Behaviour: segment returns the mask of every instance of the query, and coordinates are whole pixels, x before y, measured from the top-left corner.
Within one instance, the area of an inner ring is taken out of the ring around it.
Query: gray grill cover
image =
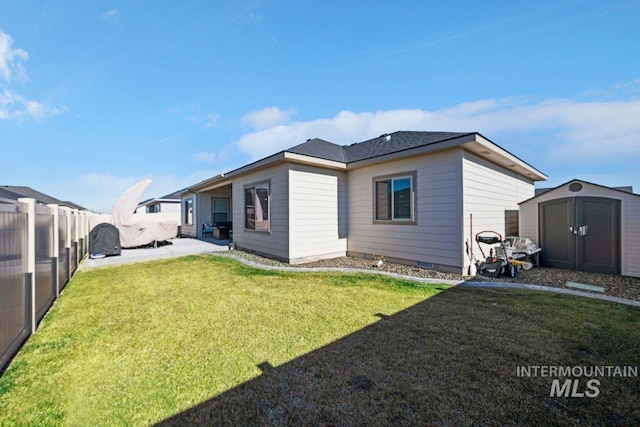
[[[114,225],[106,223],[100,223],[91,230],[89,237],[89,253],[92,254],[117,255],[121,255],[120,232]]]

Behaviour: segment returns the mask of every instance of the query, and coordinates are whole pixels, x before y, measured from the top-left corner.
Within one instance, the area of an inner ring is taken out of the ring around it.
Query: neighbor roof
[[[37,202],[45,204],[56,204],[69,207],[80,210],[87,210],[87,209],[72,202],[60,200],[26,186],[15,186],[5,185],[0,187],[6,195],[4,197],[13,199],[22,198],[22,197],[35,199]]]
[[[3,187],[0,187],[0,197],[12,200],[16,200],[19,198],[23,197],[23,196],[7,189],[5,186],[1,186]]]
[[[182,189],[177,191],[161,197],[157,198],[152,198],[146,199],[138,204],[138,207],[144,206],[152,203],[159,202],[179,202],[182,193],[186,191],[186,189]]]

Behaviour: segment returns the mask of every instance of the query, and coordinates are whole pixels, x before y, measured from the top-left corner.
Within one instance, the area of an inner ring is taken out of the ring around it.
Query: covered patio
[[[196,193],[188,193],[182,196],[183,212],[183,223],[181,232],[182,236],[199,238],[212,243],[217,242],[230,243],[233,227],[232,183],[227,181],[206,187]]]

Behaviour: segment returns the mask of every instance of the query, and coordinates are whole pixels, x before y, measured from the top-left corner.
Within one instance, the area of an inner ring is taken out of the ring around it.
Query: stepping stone
[[[566,281],[565,286],[575,288],[592,291],[597,292],[605,292],[605,289],[602,287],[591,285],[573,282],[567,282]]]

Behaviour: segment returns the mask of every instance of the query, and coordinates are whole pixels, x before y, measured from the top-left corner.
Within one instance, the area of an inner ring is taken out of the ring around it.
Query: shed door
[[[541,264],[550,267],[575,269],[594,272],[620,274],[620,200],[590,197],[574,197],[554,200],[540,204],[540,245],[543,249],[541,253]]]
[[[614,274],[620,274],[620,200],[601,198],[588,198],[576,198],[576,216],[578,225],[587,225],[586,235],[576,237],[577,251],[577,269],[587,271]]]
[[[569,232],[569,227],[573,226],[574,219],[575,215],[574,210],[574,198],[563,198],[541,203],[539,209],[539,224],[540,246],[542,249],[540,256],[541,265],[549,267],[571,269],[575,268],[576,255],[574,238]]]

